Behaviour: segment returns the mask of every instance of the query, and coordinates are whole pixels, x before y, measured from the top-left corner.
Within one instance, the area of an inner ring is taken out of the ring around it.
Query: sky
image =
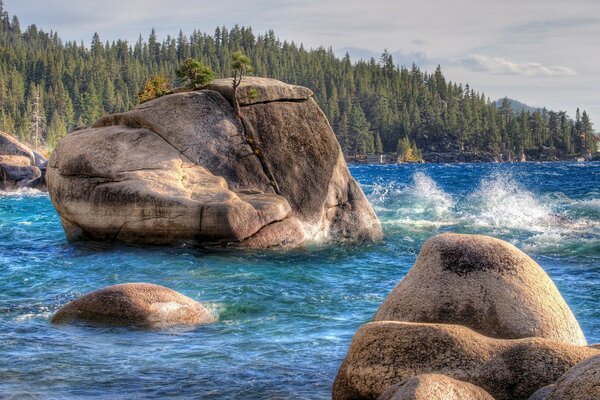
[[[180,29],[186,34],[196,30],[212,33],[217,26],[250,25],[256,34],[273,29],[279,38],[303,44],[307,47],[331,46],[339,55],[349,52],[353,58],[378,57],[385,48],[392,53],[397,64],[410,66],[414,62],[423,69],[431,71],[439,64],[448,80],[470,84],[475,90],[483,92],[493,100],[506,96],[512,97],[532,106],[544,106],[574,115],[577,107],[587,110],[600,129],[600,0],[370,0],[225,0],[215,1],[179,0],[4,0],[5,10],[19,17],[22,26],[33,24],[46,31],[57,31],[62,39],[89,42],[96,31],[103,41],[121,39],[136,40],[140,34],[147,38],[153,26],[160,38],[177,35]]]

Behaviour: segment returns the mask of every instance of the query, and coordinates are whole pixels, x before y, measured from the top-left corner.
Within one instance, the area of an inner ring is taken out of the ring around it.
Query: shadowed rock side
[[[525,400],[538,389],[554,382],[570,368],[586,358],[600,353],[599,351],[585,346],[577,346],[559,341],[539,338],[508,340],[489,338],[459,325],[382,321],[365,324],[357,332],[352,341],[349,352],[339,371],[334,384],[333,400],[352,399],[375,399],[391,386],[419,374],[436,373],[473,384],[485,390],[497,400]]]
[[[264,101],[243,107],[244,126],[236,117],[230,104],[216,89],[227,95],[227,84],[216,83],[208,90],[173,94],[146,103],[129,112],[101,118],[92,128],[72,133],[61,141],[49,163],[48,180],[49,191],[69,238],[115,239],[128,242],[158,243],[193,242],[205,245],[233,244],[248,247],[296,246],[308,239],[340,240],[345,238],[378,240],[382,236],[380,224],[361,189],[350,175],[335,137],[325,117],[312,98],[310,90],[267,79],[255,78],[241,85],[241,95],[255,88]]]
[[[600,399],[600,354],[579,363],[560,377],[556,383],[540,390],[533,395],[529,400],[596,400]]]
[[[45,182],[46,160],[40,155],[34,152],[11,136],[0,131],[0,190],[8,190],[22,188],[33,188],[43,190],[46,188]]]
[[[388,388],[382,395],[378,397],[378,400],[494,400],[492,396],[484,390],[474,385],[464,382],[439,374],[424,374],[410,378]]]
[[[528,400],[546,400],[548,395],[553,389],[555,385],[554,384],[543,387],[535,392],[530,396]]]
[[[424,245],[413,267],[387,298],[374,316],[373,321],[387,320],[457,324],[466,326],[484,335],[496,338],[511,339],[530,337],[541,337],[578,345],[586,345],[586,340],[577,321],[553,282],[538,264],[514,246],[498,239],[477,235],[443,234],[428,240]]]
[[[171,326],[207,324],[215,321],[214,315],[199,303],[177,292],[162,286],[145,283],[126,283],[107,287],[90,293],[80,297],[60,308],[52,318],[51,323],[68,323],[74,321],[84,321],[103,325],[120,326],[134,326],[146,328],[162,328]]]

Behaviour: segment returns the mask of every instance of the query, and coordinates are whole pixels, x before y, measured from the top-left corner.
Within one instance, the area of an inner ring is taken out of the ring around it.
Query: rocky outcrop
[[[20,188],[33,188],[42,190],[46,189],[45,180],[46,161],[44,157],[34,152],[26,146],[20,143],[13,137],[5,133],[0,132],[0,190],[8,190]]]
[[[600,399],[600,354],[585,360],[578,364],[565,373],[556,383],[540,390],[533,395],[529,400],[596,400]]]
[[[352,341],[349,352],[339,371],[334,384],[333,395],[334,400],[351,399],[375,399],[391,386],[419,374],[436,373],[473,384],[485,390],[497,400],[514,400],[527,399],[538,389],[554,382],[571,367],[583,360],[600,352],[585,346],[577,346],[559,341],[540,338],[531,338],[511,340],[495,339],[481,335],[465,327],[447,324],[433,324],[387,321],[364,324],[357,332]]]
[[[195,325],[213,323],[215,319],[211,312],[197,302],[177,292],[162,286],[145,283],[126,283],[107,287],[90,293],[76,299],[60,308],[53,316],[51,322],[56,324],[83,321],[96,324],[116,326],[129,326],[147,328],[161,328],[180,325]]]
[[[474,385],[439,374],[423,374],[405,380],[387,389],[377,400],[494,400],[493,397],[484,390]]]
[[[530,337],[539,337],[558,340],[577,345],[586,345],[586,340],[577,321],[555,285],[541,267],[525,254],[510,244],[494,238],[477,235],[443,234],[428,240],[424,245],[413,267],[387,298],[374,316],[373,321],[388,320],[456,324],[466,326],[484,335],[496,338],[511,339]]]
[[[477,235],[442,234],[428,240],[424,245],[413,267],[387,298],[375,315],[372,322],[362,326],[353,338],[349,352],[336,377],[333,392],[334,399],[375,399],[390,387],[421,374],[440,374],[481,387],[497,400],[526,400],[540,389],[552,384],[570,368],[585,359],[600,353],[599,349],[587,346],[579,325],[552,281],[534,261],[510,244],[493,238]]]
[[[334,134],[308,89],[268,79],[254,78],[245,80],[239,88],[243,117],[241,121],[235,116],[227,96],[231,96],[229,80],[218,80],[202,91],[178,93],[150,101],[129,112],[102,118],[91,128],[71,133],[59,143],[48,167],[48,187],[53,202],[60,215],[68,237],[72,240],[84,238],[149,243],[191,242],[203,245],[237,245],[247,247],[295,246],[312,239],[337,240],[351,239],[378,240],[382,235],[380,224],[362,191],[349,172]]]

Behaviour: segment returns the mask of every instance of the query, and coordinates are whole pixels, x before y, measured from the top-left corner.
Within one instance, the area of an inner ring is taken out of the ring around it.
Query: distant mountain
[[[516,113],[520,113],[523,110],[532,113],[542,109],[542,107],[534,107],[526,104],[514,99],[508,98],[509,101],[511,105],[512,110]],[[504,98],[501,98],[497,100],[496,99],[495,104],[497,108],[500,108],[503,102]]]

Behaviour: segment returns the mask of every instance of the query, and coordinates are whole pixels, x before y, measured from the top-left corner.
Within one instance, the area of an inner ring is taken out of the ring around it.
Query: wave
[[[431,214],[434,216],[440,216],[449,212],[454,204],[453,197],[438,186],[435,181],[423,172],[415,172],[412,177],[412,185],[399,185],[393,182],[385,184],[375,184],[369,198],[375,209],[383,211],[397,211],[403,209],[418,213]]]
[[[18,188],[13,190],[0,190],[0,197],[18,197],[20,198],[25,197],[29,197],[36,196],[34,197],[42,196],[46,196],[47,192],[32,188]]]
[[[566,219],[555,212],[547,200],[543,204],[536,196],[521,185],[510,175],[495,174],[487,178],[482,179],[478,188],[465,199],[465,206],[462,212],[465,218],[474,225],[495,228],[519,229],[537,231],[544,231],[548,226],[557,224]]]
[[[475,188],[460,196],[447,193],[429,176],[422,172],[415,172],[411,178],[412,183],[402,185],[395,182],[374,185],[369,197],[388,235],[411,236],[424,239],[438,232],[450,230],[467,233],[476,233],[499,237],[519,245],[525,250],[533,252],[571,254],[577,251],[587,254],[598,250],[597,242],[600,235],[600,223],[597,218],[600,210],[600,199],[574,200],[560,193],[539,195],[527,189],[510,173],[494,173],[481,179]]]

